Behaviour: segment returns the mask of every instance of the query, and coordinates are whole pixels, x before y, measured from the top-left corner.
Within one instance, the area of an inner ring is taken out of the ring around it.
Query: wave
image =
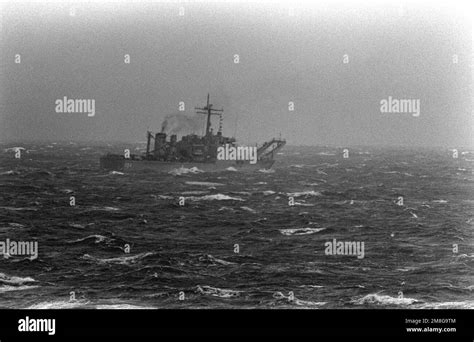
[[[324,288],[324,286],[320,285],[301,285],[298,287],[307,288]]]
[[[354,304],[359,305],[371,304],[384,305],[410,305],[419,302],[419,300],[411,298],[407,298],[403,297],[401,298],[397,297],[393,297],[386,295],[381,295],[374,293],[376,294],[369,294],[361,298],[350,301]]]
[[[436,302],[424,303],[416,306],[416,308],[421,309],[474,309],[474,301],[472,300],[466,300],[468,301],[450,302]]]
[[[70,189],[62,189],[59,191],[66,193],[67,194],[75,192],[74,191]]]
[[[139,309],[157,309],[156,307],[148,306],[144,306],[128,304],[100,304],[95,306],[96,309],[119,309],[117,310],[124,309],[134,309],[132,310]]]
[[[474,258],[474,253],[470,254],[460,254],[455,256],[456,259],[473,258]]]
[[[266,196],[270,195],[275,194],[275,191],[269,190],[265,191],[263,191],[263,195]]]
[[[246,206],[239,207],[241,208],[241,209],[251,213],[254,214],[258,213],[257,212],[257,211],[251,208]]]
[[[174,198],[173,196],[163,195],[159,195],[157,196],[151,195],[156,198],[157,197],[160,199],[174,199]]]
[[[28,290],[40,287],[36,285],[23,285],[19,286],[3,285],[4,286],[0,286],[0,293],[15,291],[19,291]]]
[[[106,239],[110,240],[111,239],[104,236],[96,234],[94,235],[90,235],[86,237],[78,239],[71,241],[66,242],[69,243],[77,243],[92,239],[95,239],[95,243],[97,244],[102,242],[106,240]]]
[[[405,272],[409,272],[414,271],[418,269],[419,269],[419,267],[409,266],[408,267],[398,268],[397,267],[396,271]]]
[[[119,211],[122,209],[115,207],[108,207],[110,206],[104,207],[98,207],[94,206],[89,208],[88,207],[88,211],[105,211],[109,212],[114,211]]]
[[[186,181],[188,182],[184,182],[188,185],[206,186],[213,187],[218,186],[222,186],[226,185],[221,183],[207,182],[190,181]]]
[[[117,171],[113,171],[109,172],[109,175],[125,175],[125,173]]]
[[[156,254],[152,252],[146,252],[135,255],[110,258],[99,258],[92,256],[88,254],[83,254],[82,259],[94,261],[100,264],[117,264],[126,265],[133,264],[147,257]]]
[[[287,196],[292,197],[297,197],[306,196],[304,197],[313,196],[321,196],[323,195],[319,192],[312,190],[308,191],[306,191],[290,193],[287,193]]]
[[[0,209],[8,210],[13,211],[37,211],[38,209],[39,208],[27,207],[11,207],[1,206]]]
[[[280,229],[281,234],[288,236],[297,235],[307,235],[316,233],[326,229],[327,228],[294,228],[292,229]]]
[[[25,225],[24,225],[17,223],[12,222],[7,224],[12,228],[25,228]]]
[[[236,263],[227,261],[220,259],[219,259],[209,254],[209,255],[200,256],[199,259],[200,262],[210,263],[212,264],[229,265],[236,265],[234,264]]]
[[[10,170],[8,171],[7,171],[0,173],[0,175],[19,175],[20,173],[16,171]]]
[[[242,292],[243,291],[238,291],[234,290],[217,288],[217,287],[206,286],[202,286],[198,285],[196,289],[198,293],[223,298],[228,298],[239,297]]]
[[[273,169],[259,169],[258,172],[265,173],[275,173],[275,170]]]
[[[79,308],[89,304],[89,302],[80,300],[81,301],[75,300],[73,301],[49,301],[37,303],[26,308],[29,309],[38,310],[49,309],[64,309]]]
[[[0,283],[10,285],[22,285],[26,283],[36,282],[36,280],[30,277],[26,277],[10,276],[3,273],[0,273]]]
[[[285,300],[289,302],[298,306],[312,307],[317,306],[321,306],[327,304],[327,302],[316,302],[312,301],[302,300],[290,295],[286,296],[281,292],[275,292],[272,297],[278,300]]]
[[[295,202],[294,205],[297,206],[301,206],[310,207],[315,206],[314,204],[310,204],[306,203]]]
[[[233,171],[234,172],[238,170],[233,167],[229,167],[225,169],[227,170],[225,171]]]
[[[387,172],[383,172],[381,173],[388,174],[397,174],[404,175],[409,177],[413,177],[413,175],[409,173],[405,172],[393,171],[389,171]]]
[[[199,197],[195,197],[193,196],[185,198],[194,201],[201,201],[220,200],[229,200],[240,201],[244,201],[242,198],[238,197],[233,197],[219,193],[219,194],[208,195]]]
[[[69,226],[73,228],[82,229],[83,229],[87,226],[83,224],[73,223],[68,223]]]
[[[177,176],[190,173],[195,174],[199,173],[203,173],[204,171],[199,169],[196,167],[189,168],[181,167],[168,172],[168,173],[173,175]]]
[[[295,298],[293,302],[298,306],[312,307],[317,306],[322,306],[327,304],[327,302],[318,302],[302,300]]]

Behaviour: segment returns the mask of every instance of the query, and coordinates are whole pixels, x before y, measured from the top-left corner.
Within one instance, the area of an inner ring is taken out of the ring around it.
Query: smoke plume
[[[178,113],[170,114],[165,117],[161,129],[161,133],[172,134],[184,134],[199,133],[202,129],[202,124],[201,117],[195,116],[188,116],[184,114]]]

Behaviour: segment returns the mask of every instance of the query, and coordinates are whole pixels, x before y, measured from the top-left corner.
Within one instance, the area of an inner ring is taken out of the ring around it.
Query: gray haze
[[[0,141],[15,140],[144,141],[146,130],[160,131],[162,121],[167,115],[177,112],[179,101],[185,101],[187,115],[192,115],[195,106],[204,106],[208,91],[216,108],[224,108],[224,134],[237,137],[239,142],[250,143],[261,142],[280,133],[290,144],[347,146],[354,145],[473,146],[472,91],[472,38],[471,23],[463,13],[452,8],[406,7],[402,14],[399,7],[388,5],[378,8],[368,8],[331,5],[311,8],[297,7],[293,17],[284,5],[157,3],[117,4],[15,4],[10,2],[2,5],[1,58]],[[419,118],[407,113],[380,113],[380,101],[389,97],[403,99],[420,99],[421,111]],[[55,113],[55,101],[64,97],[75,99],[95,99],[96,112],[94,118],[82,113]],[[295,103],[295,112],[288,111],[289,100]],[[178,16],[180,5],[185,7],[185,16]],[[14,64],[16,54],[21,54],[21,64]],[[124,64],[124,54],[130,54],[130,64]],[[234,54],[239,54],[240,64],[234,64]],[[344,54],[349,55],[349,63],[343,64]],[[453,55],[458,55],[458,64],[453,63]],[[75,7],[75,16],[70,15],[71,7]]]

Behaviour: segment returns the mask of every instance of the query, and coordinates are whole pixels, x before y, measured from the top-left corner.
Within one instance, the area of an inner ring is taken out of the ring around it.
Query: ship
[[[223,109],[214,109],[207,94],[207,104],[203,107],[195,107],[196,114],[203,114],[207,116],[205,130],[203,135],[191,134],[183,135],[179,141],[176,134],[171,134],[168,138],[166,132],[153,133],[147,130],[146,152],[139,154],[132,154],[128,153],[120,154],[108,153],[100,158],[100,165],[102,169],[118,171],[129,171],[151,170],[162,172],[170,172],[180,168],[198,170],[207,172],[229,170],[237,170],[248,171],[266,169],[270,169],[274,163],[276,154],[286,144],[286,140],[279,138],[273,138],[263,143],[259,146],[238,146],[234,137],[226,137],[222,135]],[[219,126],[217,133],[213,132],[211,116],[219,116]]]

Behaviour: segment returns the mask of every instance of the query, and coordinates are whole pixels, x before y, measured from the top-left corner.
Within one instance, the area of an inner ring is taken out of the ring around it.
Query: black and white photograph
[[[96,320],[119,313],[132,320],[136,314],[154,317],[190,315],[197,320],[211,313],[231,323],[233,314],[266,316],[275,312],[289,317],[334,314],[357,316],[397,311],[404,313],[396,331],[407,337],[436,337],[474,336],[454,313],[474,318],[474,121],[472,101],[474,6],[466,1],[141,1],[5,1],[0,3],[0,307],[4,328],[18,337],[75,335],[59,321],[62,312]],[[352,334],[339,321],[330,334]],[[16,316],[7,323],[3,318],[14,312]]]

